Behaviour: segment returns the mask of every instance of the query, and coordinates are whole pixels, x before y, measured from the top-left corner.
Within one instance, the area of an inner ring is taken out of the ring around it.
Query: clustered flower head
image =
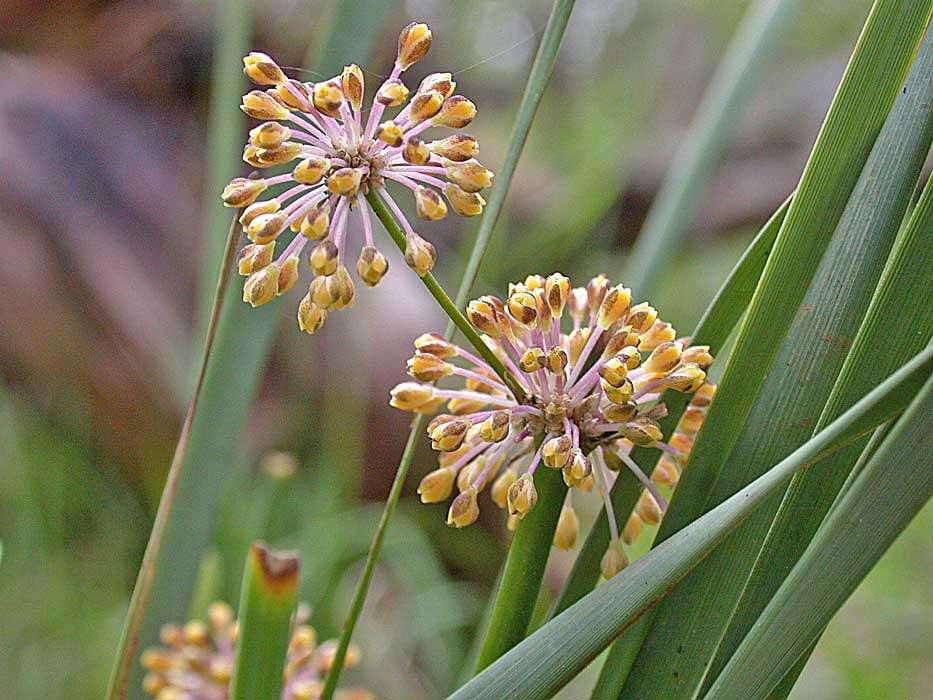
[[[158,700],[226,700],[233,671],[237,626],[231,608],[223,603],[213,603],[209,609],[207,623],[197,620],[191,621],[183,626],[165,625],[161,631],[162,646],[149,649],[142,653],[141,662],[147,671],[143,684],[145,692]],[[318,700],[323,688],[325,676],[332,666],[337,646],[337,640],[329,640],[317,645],[315,629],[300,622],[294,629],[287,652],[282,700]],[[370,692],[359,689],[348,689],[336,692],[338,700],[374,700]],[[352,644],[346,657],[345,667],[357,665],[360,651]],[[306,611],[300,610],[299,618],[306,617]]]
[[[667,506],[654,481],[649,479],[629,455],[634,446],[657,449],[670,458],[663,461],[665,474],[678,473],[712,392],[706,388],[684,419],[694,431],[683,430],[666,442],[658,422],[668,412],[659,398],[667,390],[692,393],[703,387],[712,357],[707,346],[692,346],[647,303],[633,304],[630,290],[599,275],[583,287],[571,288],[570,280],[559,272],[546,277],[532,274],[523,283],[510,285],[507,300],[485,295],[469,303],[466,315],[524,393],[519,397],[486,362],[469,351],[434,334],[421,335],[414,343],[416,352],[408,362],[408,372],[415,381],[401,383],[392,390],[391,405],[404,410],[432,415],[446,404],[447,412],[435,416],[426,428],[434,449],[440,451],[439,468],[425,476],[418,489],[423,503],[445,502],[456,487],[459,492],[450,505],[447,524],[459,528],[472,524],[479,515],[478,494],[489,485],[493,503],[508,511],[511,528],[533,509],[538,499],[533,477],[539,466],[560,471],[569,493],[555,534],[555,546],[568,549],[575,545],[578,527],[569,492],[597,488],[605,500],[613,540],[602,564],[607,579],[626,564],[608,495],[610,473],[626,467],[637,476],[660,513]],[[460,377],[464,388],[435,387],[434,383],[447,377]]]
[[[246,75],[261,88],[244,95],[241,110],[263,122],[252,130],[242,158],[254,168],[265,169],[288,164],[292,171],[267,177],[234,179],[222,192],[225,205],[243,210],[239,220],[251,242],[238,253],[238,272],[247,277],[242,298],[253,306],[262,305],[289,290],[298,281],[301,252],[308,246],[307,262],[315,276],[298,308],[299,328],[313,334],[324,322],[329,311],[352,305],[355,289],[346,265],[351,249],[349,230],[361,228],[363,241],[356,263],[357,276],[368,286],[376,286],[387,272],[389,262],[374,244],[372,210],[364,196],[373,191],[390,209],[406,233],[405,261],[422,277],[432,270],[437,256],[433,245],[418,235],[386,188],[388,180],[412,191],[418,217],[432,222],[444,218],[449,206],[460,215],[477,216],[486,204],[480,192],[491,184],[493,174],[477,161],[478,140],[462,132],[429,141],[424,133],[435,126],[459,129],[468,125],[477,113],[474,103],[457,93],[451,73],[433,73],[424,78],[412,95],[399,76],[428,52],[433,36],[426,24],[412,23],[399,36],[397,59],[389,76],[377,89],[367,114],[364,108],[364,75],[357,65],[346,66],[340,76],[314,83],[288,78],[270,56],[252,52],[244,59]],[[277,239],[288,229],[296,235],[276,257]],[[288,184],[288,188],[270,199],[258,199],[269,187]],[[383,120],[385,110],[400,108],[393,118]]]

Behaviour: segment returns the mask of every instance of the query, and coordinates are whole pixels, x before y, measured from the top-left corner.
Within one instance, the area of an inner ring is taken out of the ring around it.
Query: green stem
[[[560,471],[543,467],[537,470],[535,484],[538,494],[538,500],[535,506],[518,525],[506,560],[484,640],[477,659],[476,672],[481,671],[518,643],[524,638],[537,601],[544,572],[566,491]]]

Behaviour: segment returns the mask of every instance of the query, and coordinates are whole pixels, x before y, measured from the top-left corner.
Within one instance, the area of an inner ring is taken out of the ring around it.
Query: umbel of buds
[[[479,356],[431,332],[418,337],[407,370],[413,381],[402,382],[391,391],[392,407],[433,416],[443,406],[447,411],[434,416],[427,429],[433,448],[439,452],[438,467],[423,478],[418,491],[424,503],[443,503],[458,489],[449,510],[447,523],[460,529],[478,519],[482,491],[489,485],[493,503],[508,512],[510,528],[517,527],[538,502],[534,476],[539,467],[560,471],[568,492],[553,540],[558,549],[575,547],[580,525],[571,501],[573,492],[598,490],[611,514],[608,491],[620,469],[630,470],[646,489],[622,536],[610,516],[611,542],[602,563],[605,576],[615,575],[628,562],[622,546],[636,540],[644,522],[658,522],[667,506],[659,487],[670,488],[680,475],[713,391],[705,382],[706,370],[713,360],[708,347],[691,345],[647,303],[633,303],[631,291],[601,275],[574,289],[567,277],[556,272],[548,277],[533,275],[509,287],[506,298],[485,295],[468,303],[466,316],[525,393],[520,399]],[[666,441],[659,422],[667,413],[662,397],[666,391],[696,393],[676,432]],[[635,446],[658,449],[661,458],[650,479],[629,455]]]
[[[388,261],[375,245],[373,211],[365,196],[378,197],[390,210],[406,233],[405,260],[420,276],[428,275],[437,260],[434,246],[417,233],[386,185],[412,192],[418,218],[433,222],[445,217],[449,208],[463,216],[478,216],[486,203],[480,192],[491,184],[493,174],[476,160],[480,148],[474,136],[459,133],[431,139],[434,129],[461,129],[469,125],[477,113],[474,103],[458,93],[451,73],[430,73],[412,93],[402,80],[402,73],[425,56],[432,43],[432,31],[423,23],[411,23],[400,33],[396,60],[390,75],[378,86],[368,108],[364,108],[365,85],[363,71],[356,65],[346,66],[340,75],[313,84],[288,77],[272,58],[262,53],[250,53],[244,60],[244,72],[257,87],[243,97],[241,109],[261,124],[252,129],[242,158],[256,170],[285,169],[281,173],[232,180],[222,192],[224,204],[241,210],[239,221],[250,242],[239,253],[237,269],[246,278],[243,300],[258,307],[287,292],[298,280],[303,259],[316,277],[298,306],[298,328],[310,334],[322,326],[330,312],[351,305],[355,295],[348,257],[360,250],[354,266],[359,279],[369,287],[377,286],[388,270]],[[362,243],[358,249],[351,240],[351,231],[361,231]],[[289,239],[278,256],[275,249],[282,239]],[[270,189],[279,192],[270,198],[260,199]],[[391,118],[386,118],[386,109],[395,111]]]
[[[237,623],[229,606],[220,602],[210,605],[206,621],[192,620],[183,626],[165,625],[161,631],[161,645],[142,652],[141,663],[147,672],[142,683],[144,691],[158,700],[220,700],[228,696],[228,689],[234,668],[234,655],[237,633]],[[319,697],[325,676],[333,665],[337,648],[337,639],[318,643],[315,630],[304,622],[309,615],[306,606],[301,606],[287,652],[281,700],[294,700]],[[348,689],[341,692],[346,700],[374,700],[375,696],[363,689]],[[343,667],[353,667],[359,662],[360,654],[356,645],[350,645]]]

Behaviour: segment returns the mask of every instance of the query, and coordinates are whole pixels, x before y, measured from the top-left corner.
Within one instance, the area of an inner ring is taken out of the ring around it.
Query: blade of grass
[[[908,69],[929,17],[931,0],[918,3],[905,0],[879,0],[873,6],[819,134],[797,190],[739,332],[736,343],[714,401],[692,451],[690,461],[659,530],[658,541],[664,540],[703,512],[722,465],[726,461],[757,398],[778,351],[817,268]],[[616,643],[641,647],[641,640],[626,634]],[[662,684],[677,680],[668,672]],[[661,692],[661,687],[653,687],[650,693]]]
[[[759,86],[762,73],[773,55],[799,5],[799,0],[756,0],[748,9],[712,79],[694,119],[674,157],[626,263],[623,280],[643,298],[650,297],[654,291],[659,272],[670,262],[696,210],[700,196],[738,119],[745,104]]]
[[[868,394],[841,417],[770,470],[726,501],[703,515],[626,569],[625,575],[616,576],[589,594],[520,643],[451,696],[448,700],[542,700],[550,697],[568,682],[634,621],[663,597],[758,506],[784,486],[797,471],[815,464],[837,449],[901,412],[928,378],[933,362],[933,349],[928,348]]]
[[[933,473],[928,459],[933,450],[933,382],[931,378],[899,420],[876,453],[831,513],[726,666],[705,697],[709,700],[741,697],[750,699],[765,698],[817,638],[828,622],[901,532],[933,494]]]
[[[709,345],[714,354],[719,351],[747,306],[769,255],[790,203],[789,197],[766,223],[744,253],[718,292],[696,327],[692,336],[694,343]],[[570,574],[554,606],[551,617],[563,611],[595,587],[600,575],[600,561],[610,534],[606,512],[602,509],[575,561]],[[612,487],[611,497],[618,528],[623,528],[643,488],[635,477],[627,478],[623,474]],[[670,414],[660,422],[664,434],[669,435],[679,419],[689,399],[686,393],[663,397]],[[655,457],[649,450],[633,453],[633,459],[640,464]]]
[[[229,700],[279,700],[282,692],[284,663],[289,642],[292,616],[297,605],[299,582],[299,559],[296,553],[270,550],[263,542],[256,542],[251,547],[244,571],[238,615],[237,640],[233,675],[230,681]]]
[[[923,133],[927,112],[908,95],[900,94],[874,146],[796,316],[782,344],[755,405],[746,416],[735,444],[720,470],[704,508],[717,505],[809,438],[828,398],[888,257],[930,142],[916,137],[917,130]],[[634,697],[694,697],[704,680],[781,500],[779,495],[764,505],[664,601],[622,690]],[[929,82],[928,65],[915,65],[915,80]],[[856,462],[856,452],[847,463],[839,464],[835,473],[847,473]]]
[[[466,304],[507,193],[542,94],[551,74],[559,47],[574,0],[556,0],[530,72],[511,137],[505,161],[490,195],[469,261],[464,271],[453,308],[456,312]],[[427,422],[426,416],[418,415],[414,420],[367,557],[363,572],[355,590],[343,627],[331,669],[327,676],[321,696],[322,700],[331,700],[337,684],[356,623],[361,612],[390,521],[396,507],[414,455],[415,446]],[[404,250],[397,237],[401,233],[395,220],[383,220],[384,225],[394,226],[394,231],[387,226],[399,246]],[[455,316],[451,315],[445,335],[448,339],[452,338],[455,327]]]

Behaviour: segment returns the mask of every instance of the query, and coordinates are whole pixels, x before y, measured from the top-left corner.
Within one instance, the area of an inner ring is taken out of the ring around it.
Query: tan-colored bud
[[[385,256],[377,249],[371,246],[364,246],[361,251],[357,264],[357,273],[366,285],[373,287],[377,285],[384,277],[388,269],[388,262]]]
[[[401,410],[415,411],[434,399],[434,391],[433,387],[412,382],[404,382],[399,384],[391,390],[391,394],[390,405]]]
[[[433,119],[434,124],[451,128],[462,128],[468,125],[475,117],[477,110],[473,102],[466,98],[460,95],[453,95],[445,100],[440,110]]]
[[[568,357],[566,351],[562,348],[556,347],[549,350],[546,357],[546,368],[552,373],[558,375],[563,375],[568,364]]]
[[[604,362],[598,371],[601,378],[607,383],[614,387],[621,387],[627,379],[628,369],[624,359],[616,356]]]
[[[478,193],[466,191],[458,185],[453,183],[447,183],[444,188],[444,193],[453,208],[459,215],[471,217],[481,214],[486,203],[485,199]]]
[[[273,149],[260,149],[256,151],[256,156],[263,167],[271,167],[284,164],[292,161],[301,156],[301,144],[294,142],[286,142]]]
[[[639,349],[645,352],[650,352],[662,343],[672,341],[676,339],[676,332],[671,324],[658,320],[656,320],[647,331],[641,334],[640,340]]]
[[[629,312],[626,323],[634,332],[641,334],[645,333],[655,322],[657,318],[657,311],[645,301],[632,307]]]
[[[646,417],[639,417],[622,426],[620,431],[623,436],[637,446],[646,447],[656,447],[658,442],[663,439],[663,434],[657,422],[650,418]]]
[[[470,302],[467,307],[467,317],[471,324],[481,332],[487,334],[494,339],[499,338],[501,332],[499,322],[499,311],[488,296],[484,296]]]
[[[640,336],[632,332],[629,329],[623,328],[612,333],[608,341],[603,352],[603,357],[607,358],[617,354],[625,350],[634,350],[637,356],[637,350],[640,346]],[[640,356],[638,356],[638,362],[640,362]],[[634,366],[628,368],[634,370]]]
[[[456,482],[457,488],[459,492],[463,492],[469,489],[473,484],[474,476],[478,474],[476,467],[482,468],[481,460],[476,460],[460,469],[457,475]],[[460,449],[453,451],[459,455],[467,446],[464,445]],[[480,485],[476,485],[477,492],[481,489]]]
[[[626,523],[621,536],[623,542],[627,545],[631,545],[640,538],[643,531],[643,523],[640,517],[635,513],[631,513]]]
[[[442,94],[434,89],[425,93],[418,93],[412,100],[408,109],[408,117],[415,123],[419,123],[433,117],[438,114],[444,102],[444,98]]]
[[[599,274],[589,280],[586,286],[587,304],[590,311],[595,313],[599,308],[610,286],[608,278],[603,274]]]
[[[429,163],[431,156],[431,152],[423,141],[416,136],[412,136],[406,141],[401,153],[404,160],[409,163],[415,165],[423,165]]]
[[[393,148],[402,145],[404,133],[403,129],[393,120],[386,120],[377,127],[375,134],[377,138]]]
[[[249,137],[250,143],[260,149],[276,149],[291,138],[291,129],[288,127],[276,121],[270,121],[253,128],[249,133]]]
[[[714,359],[710,352],[709,345],[698,345],[686,348],[682,353],[681,360],[685,363],[691,363],[695,364],[704,370],[709,368]]]
[[[533,325],[537,317],[537,305],[535,297],[531,292],[525,291],[515,291],[509,297],[507,303],[508,310],[514,320],[527,327]]]
[[[282,295],[291,289],[297,281],[299,276],[299,260],[298,255],[294,254],[288,256],[282,265],[278,276],[277,295]]]
[[[663,515],[661,508],[650,492],[646,490],[644,490],[636,503],[635,512],[645,524],[654,525],[659,523]]]
[[[246,94],[242,98],[241,110],[251,117],[260,120],[283,120],[288,118],[289,114],[289,110],[271,95],[263,91],[255,90]]]
[[[434,190],[424,186],[419,185],[415,191],[416,213],[420,218],[432,221],[436,221],[444,218],[447,213],[447,208],[446,204],[439,194]]]
[[[572,363],[576,364],[585,346],[589,339],[591,329],[587,327],[582,327],[571,332],[569,336],[569,358]]]
[[[628,558],[624,551],[621,540],[613,540],[609,545],[601,560],[600,566],[603,577],[608,580],[615,576],[625,568],[628,564]]]
[[[627,380],[619,387],[615,387],[601,379],[601,388],[608,399],[614,404],[620,405],[627,404],[631,401],[634,392],[634,388],[631,381]]]
[[[488,407],[485,401],[469,399],[456,398],[451,399],[447,402],[448,408],[451,412],[460,415],[464,415],[481,411]]]
[[[253,83],[263,86],[277,85],[285,81],[286,77],[284,73],[272,58],[263,53],[255,52],[251,52],[243,59],[244,67],[244,73]]]
[[[296,167],[292,170],[292,176],[296,182],[308,185],[314,185],[321,181],[330,168],[330,163],[328,159],[318,156],[310,156],[300,161]]]
[[[508,492],[512,485],[518,478],[516,473],[512,468],[508,468],[502,472],[492,485],[491,492],[491,497],[494,503],[499,507],[504,509],[508,507]]]
[[[571,450],[571,457],[564,469],[576,483],[584,479],[592,473],[592,466],[588,458],[578,449]]]
[[[455,134],[443,139],[433,141],[427,144],[430,151],[435,154],[454,162],[463,162],[475,158],[479,155],[479,145],[477,140],[472,136],[465,134]]]
[[[461,162],[451,162],[446,165],[447,177],[466,192],[477,192],[490,186],[494,174],[474,159]]]
[[[579,520],[573,508],[568,506],[564,506],[561,511],[555,531],[553,540],[553,544],[558,550],[567,551],[573,549],[576,545],[579,533]]]
[[[691,393],[696,391],[704,384],[706,376],[705,372],[696,365],[691,363],[679,366],[661,380],[661,388],[665,388],[684,393]]]
[[[416,352],[414,356],[407,361],[407,368],[408,374],[419,381],[428,382],[432,382],[452,374],[454,370],[453,366],[432,354]]]
[[[457,355],[457,347],[438,334],[430,333],[425,333],[415,339],[414,346],[417,351],[432,354],[442,359],[447,359]]]
[[[280,205],[276,199],[270,199],[253,203],[244,209],[239,219],[239,222],[245,231],[248,231],[249,224],[257,217],[264,214],[270,214],[279,211]]]
[[[267,303],[273,299],[277,293],[280,270],[278,264],[272,263],[249,276],[244,284],[243,293],[243,301],[249,303],[252,307],[257,307]]]
[[[315,275],[324,276],[328,276],[334,274],[339,263],[339,250],[332,240],[325,239],[311,250],[308,256],[308,261],[311,268]]]
[[[668,372],[678,365],[681,359],[682,352],[682,348],[679,342],[673,341],[667,341],[657,346],[652,352],[643,365],[644,369],[650,373],[664,373]]]
[[[436,251],[433,245],[415,233],[411,233],[406,236],[406,246],[404,256],[406,262],[419,276],[424,277],[432,270],[436,262]]]
[[[275,240],[282,232],[286,226],[287,217],[282,211],[269,214],[263,214],[256,217],[250,222],[246,230],[248,238],[255,243],[260,244],[265,244]]]
[[[347,167],[336,170],[327,178],[327,186],[329,191],[340,196],[353,197],[358,193],[363,178],[364,172],[361,168],[351,168]]]
[[[542,446],[542,460],[545,466],[554,469],[561,469],[569,463],[571,457],[572,441],[567,434],[548,439]]]
[[[543,369],[546,364],[546,356],[544,350],[539,347],[532,347],[525,351],[520,359],[519,364],[520,368],[525,372],[530,373]]]
[[[286,79],[285,81],[275,86],[275,93],[279,100],[291,109],[296,109],[306,111],[310,110],[311,100],[311,91],[306,84],[294,79]]]
[[[446,500],[452,492],[455,476],[455,472],[449,469],[442,468],[433,471],[426,475],[420,482],[417,492],[420,496],[421,502],[427,504],[440,502]]]
[[[302,221],[300,230],[302,235],[311,240],[321,240],[327,235],[330,223],[329,214],[329,209],[326,207],[315,207],[306,214]]]
[[[636,415],[638,411],[638,407],[635,402],[629,401],[628,403],[616,404],[611,404],[603,409],[603,414],[607,422],[616,423],[625,423],[631,421]]]
[[[621,285],[618,285],[613,287],[606,292],[600,305],[597,320],[598,325],[605,330],[609,328],[623,318],[629,310],[631,305],[631,291]]]
[[[315,84],[312,93],[312,101],[316,109],[320,112],[333,118],[339,117],[340,112],[340,107],[343,101],[344,96],[339,86],[335,80]]]
[[[477,500],[477,491],[473,488],[468,488],[457,496],[453,501],[448,512],[447,525],[455,527],[459,529],[467,526],[475,522],[479,514],[479,510]]]
[[[324,282],[328,290],[329,295],[333,298],[333,307],[337,309],[341,309],[352,305],[355,295],[355,288],[346,266],[340,265],[339,264],[333,275],[324,278]]]
[[[274,253],[275,242],[272,242],[264,245],[250,244],[245,246],[238,252],[237,259],[237,268],[240,275],[247,276],[262,269],[271,263]]]
[[[432,34],[427,25],[422,23],[411,23],[402,30],[399,37],[397,58],[396,63],[404,71],[425,56],[431,46]]]
[[[255,168],[261,169],[271,167],[260,161],[258,154],[260,150],[251,144],[245,144],[242,158],[244,162]]]
[[[471,424],[468,420],[454,420],[442,424],[436,427],[432,432],[430,436],[432,444],[432,449],[445,452],[453,451],[459,448],[463,443]]]
[[[344,67],[341,77],[341,86],[343,95],[355,110],[360,110],[362,103],[364,92],[364,78],[362,70],[356,64],[352,64]]]
[[[673,488],[677,485],[680,475],[679,471],[673,459],[668,455],[664,455],[659,461],[652,473],[651,478],[655,483]]]
[[[400,106],[407,100],[409,93],[408,89],[399,79],[389,79],[382,84],[376,94],[375,99],[376,101],[386,107],[392,108]]]
[[[559,273],[552,273],[546,280],[544,284],[544,296],[553,317],[559,319],[562,315],[564,308],[568,301],[570,293],[570,283],[567,277]]]
[[[520,476],[509,488],[507,492],[507,507],[510,515],[514,515],[521,519],[534,508],[538,498],[538,494],[533,481],[533,477],[527,473]]]
[[[499,443],[506,438],[509,432],[511,416],[508,411],[503,410],[494,412],[479,425],[479,434],[481,439],[487,442]]]
[[[225,206],[232,208],[243,208],[253,204],[256,200],[268,187],[264,179],[235,178],[225,187],[222,193],[222,199]]]
[[[433,90],[440,92],[445,99],[451,96],[456,87],[456,83],[453,80],[452,74],[448,72],[440,72],[427,75],[422,81],[419,86],[417,92],[423,94]]]

